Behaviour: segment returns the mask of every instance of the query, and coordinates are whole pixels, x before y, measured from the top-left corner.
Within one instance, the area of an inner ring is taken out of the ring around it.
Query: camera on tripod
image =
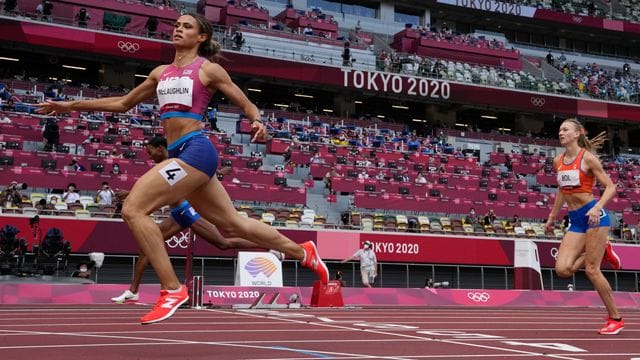
[[[8,188],[9,189],[23,190],[27,188],[27,183],[20,183],[14,182],[10,184]]]

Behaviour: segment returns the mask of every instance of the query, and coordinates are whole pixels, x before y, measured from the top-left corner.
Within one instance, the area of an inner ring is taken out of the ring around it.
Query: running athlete
[[[157,66],[143,82],[126,95],[90,100],[54,102],[50,101],[38,104],[38,112],[51,115],[73,111],[92,111],[125,112],[137,104],[157,96],[160,107],[160,117],[167,141],[170,158],[156,165],[137,180],[123,205],[122,216],[157,273],[161,287],[160,296],[151,311],[140,319],[143,325],[168,319],[188,298],[186,286],[181,285],[172,266],[165,248],[161,231],[149,215],[156,209],[186,199],[206,219],[230,237],[252,239],[258,246],[283,252],[287,257],[299,260],[302,265],[315,271],[322,282],[327,284],[329,276],[328,269],[319,256],[316,245],[311,241],[298,245],[271,227],[254,219],[243,217],[236,211],[226,191],[215,175],[218,162],[218,155],[213,145],[201,131],[204,112],[214,92],[219,90],[250,119],[254,135],[252,141],[265,138],[267,133],[257,108],[231,79],[227,72],[216,62],[220,51],[220,45],[212,39],[213,31],[211,24],[200,14],[186,14],[180,16],[175,23],[172,39],[176,52],[172,64]]]
[[[586,274],[606,307],[609,316],[605,325],[597,333],[611,335],[618,334],[624,327],[624,322],[619,313],[614,301],[612,290],[609,283],[602,273],[600,267],[603,257],[617,269],[621,269],[620,260],[607,239],[611,224],[609,216],[603,206],[614,197],[616,187],[604,170],[596,154],[606,138],[606,133],[601,133],[591,140],[586,137],[585,129],[579,121],[572,118],[564,121],[559,128],[559,140],[565,151],[554,159],[554,166],[557,171],[557,178],[559,189],[553,206],[546,224],[547,229],[553,229],[555,219],[562,206],[566,203],[569,209],[570,225],[560,245],[556,260],[555,270],[560,277],[568,278],[584,266]],[[606,188],[599,200],[595,200],[592,191],[596,180]]]
[[[240,238],[226,238],[218,231],[216,227],[200,216],[190,205],[186,200],[182,202],[178,202],[171,212],[171,217],[164,220],[158,225],[165,240],[169,238],[185,228],[190,228],[196,234],[211,244],[223,250],[227,249],[240,248],[244,249],[251,248],[258,248],[256,244],[248,240]],[[110,299],[114,302],[121,303],[139,301],[139,296],[138,291],[142,276],[149,263],[147,256],[141,251],[138,260],[134,268],[134,276],[129,288],[120,295]],[[157,136],[150,139],[145,148],[148,155],[156,164],[160,163],[168,158],[167,142],[165,138]],[[117,193],[119,199],[122,201],[128,196],[129,191],[123,190],[119,190]],[[284,254],[277,252],[273,252],[282,262]]]

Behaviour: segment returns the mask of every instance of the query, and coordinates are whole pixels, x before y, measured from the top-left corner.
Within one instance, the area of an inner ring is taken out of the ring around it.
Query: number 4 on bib
[[[185,170],[174,160],[169,163],[158,171],[163,178],[168,184],[172,186],[179,181],[184,178],[187,174]]]

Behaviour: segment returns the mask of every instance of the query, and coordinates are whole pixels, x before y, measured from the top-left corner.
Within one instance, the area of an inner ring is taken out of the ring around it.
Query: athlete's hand
[[[36,104],[36,108],[35,112],[40,114],[49,115],[56,115],[62,113],[67,113],[72,110],[70,109],[72,102],[68,101],[47,101],[42,103]]]
[[[588,223],[591,225],[596,226],[600,223],[600,219],[602,210],[599,206],[596,205],[591,208],[586,214],[588,218]]]
[[[555,227],[554,222],[553,220],[549,219],[545,224],[544,228],[546,232],[547,231],[553,231]]]
[[[265,141],[267,138],[268,133],[265,125],[262,123],[258,121],[253,121],[252,124],[252,134],[254,134],[250,142],[254,142],[258,140]]]

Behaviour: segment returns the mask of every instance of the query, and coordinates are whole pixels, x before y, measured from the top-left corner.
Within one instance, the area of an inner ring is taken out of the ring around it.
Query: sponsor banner
[[[221,62],[229,72],[257,76],[268,76],[295,82],[319,84],[355,90],[371,94],[393,94],[412,97],[416,100],[447,102],[466,104],[478,104],[543,113],[555,113],[570,116],[580,114],[578,107],[578,98],[545,93],[452,82],[443,80],[372,71],[333,67],[306,63],[299,63],[276,59],[266,58],[256,61],[254,56],[235,53],[225,53],[225,58]],[[581,99],[580,110],[594,116],[601,118],[640,121],[640,106],[636,105]]]
[[[527,6],[520,4],[506,1],[484,0],[437,0],[437,3],[462,7],[475,10],[479,10],[491,12],[499,14],[521,16],[532,18],[536,11],[536,7]]]
[[[238,253],[238,260],[236,268],[235,286],[254,286],[283,287],[282,266],[281,261],[277,259],[275,255],[269,252],[247,252],[243,251]]]
[[[350,256],[367,240],[373,243],[377,257],[380,262],[402,262],[440,264],[481,265],[513,266],[515,238],[501,238],[427,234],[389,233],[365,233],[353,231],[327,230],[295,230],[278,228],[281,233],[299,244],[310,240],[316,242],[321,256],[327,260],[341,260]],[[40,242],[41,238],[50,227],[57,227],[62,231],[66,240],[71,242],[72,252],[78,253],[103,252],[107,254],[124,254],[133,255],[138,253],[138,246],[125,223],[118,219],[103,220],[65,218],[45,216],[40,216],[40,225],[41,237],[35,241],[28,217],[0,215],[0,227],[10,223],[20,230],[18,236],[26,239],[30,250],[33,244]],[[237,256],[237,250],[221,250],[200,237],[184,229],[165,241],[169,255],[184,256],[189,242],[195,235],[196,241],[194,256],[212,256],[233,257]],[[613,246],[621,259],[624,270],[640,270],[640,246],[617,244]],[[556,241],[535,240],[542,267],[553,268],[560,243]],[[602,268],[611,269],[608,263],[603,262]]]

